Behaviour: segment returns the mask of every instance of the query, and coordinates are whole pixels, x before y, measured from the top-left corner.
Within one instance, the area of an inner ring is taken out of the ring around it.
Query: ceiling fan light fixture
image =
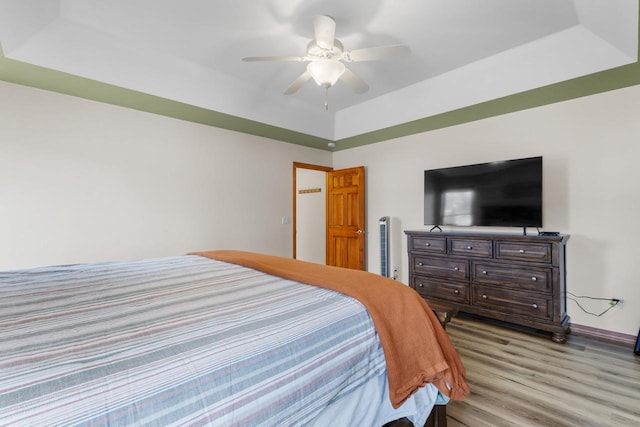
[[[284,95],[290,95],[295,93],[312,78],[325,92],[325,108],[328,109],[327,97],[329,88],[333,86],[339,79],[356,93],[361,94],[368,90],[369,86],[341,62],[354,62],[399,59],[409,56],[411,52],[410,47],[403,45],[392,45],[371,47],[346,51],[343,44],[335,37],[336,23],[334,19],[327,15],[316,15],[313,22],[314,38],[307,45],[305,56],[272,56],[250,57],[243,58],[243,61],[251,62],[264,61],[282,61],[309,62],[307,69],[284,90]]]
[[[309,63],[306,69],[318,86],[327,88],[333,86],[345,71],[345,65],[341,62],[337,60],[327,59],[317,59]]]

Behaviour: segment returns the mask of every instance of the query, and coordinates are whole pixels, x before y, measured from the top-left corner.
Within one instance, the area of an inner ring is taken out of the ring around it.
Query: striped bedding
[[[148,260],[75,265],[0,272],[0,425],[165,425],[274,426],[305,425],[313,421],[326,408],[350,397],[363,385],[385,374],[384,356],[368,313],[360,303],[339,293],[278,278],[251,269],[196,256],[181,256]]]

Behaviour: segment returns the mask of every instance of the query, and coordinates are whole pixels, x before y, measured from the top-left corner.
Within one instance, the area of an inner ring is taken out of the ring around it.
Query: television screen
[[[542,157],[527,158],[431,170],[426,170],[424,174],[424,225],[485,226],[520,227],[542,227]]]

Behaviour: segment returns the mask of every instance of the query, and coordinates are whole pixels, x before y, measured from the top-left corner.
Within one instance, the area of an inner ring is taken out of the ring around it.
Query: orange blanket
[[[273,256],[237,251],[210,251],[191,253],[198,255],[255,269],[276,276],[333,290],[357,299],[367,308],[374,322],[386,359],[391,402],[396,409],[421,386],[431,382],[444,394],[455,400],[463,400],[469,393],[469,388],[465,380],[465,370],[456,351],[435,315],[424,300],[411,288],[393,280],[367,272],[328,266]]]

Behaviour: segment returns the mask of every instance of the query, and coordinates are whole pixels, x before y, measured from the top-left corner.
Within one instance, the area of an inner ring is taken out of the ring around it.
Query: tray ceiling
[[[638,49],[638,0],[485,0],[473,3],[467,0],[410,0],[399,2],[390,0],[326,1],[266,0],[191,0],[185,3],[172,0],[1,0],[0,5],[0,42],[7,58],[75,75],[316,137],[337,140],[359,135],[581,76],[636,62]],[[412,49],[411,57],[391,61],[348,63],[348,67],[369,84],[369,91],[357,95],[340,82],[329,90],[329,111],[324,111],[322,90],[311,81],[296,93],[287,97],[281,93],[305,68],[307,64],[292,62],[241,62],[244,56],[303,55],[308,42],[313,38],[313,15],[330,15],[337,23],[336,35],[348,50],[390,44],[406,44]]]

